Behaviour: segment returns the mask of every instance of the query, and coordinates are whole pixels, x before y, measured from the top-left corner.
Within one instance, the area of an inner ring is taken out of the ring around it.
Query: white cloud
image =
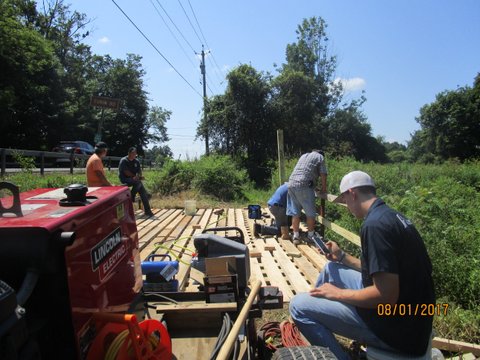
[[[99,43],[106,44],[110,42],[110,39],[107,37],[105,36],[101,38],[98,41]]]
[[[343,88],[344,92],[351,92],[355,91],[362,90],[364,89],[366,85],[366,81],[362,78],[358,77],[354,77],[354,78],[347,79],[341,78],[337,78],[333,81],[336,83],[341,83]]]

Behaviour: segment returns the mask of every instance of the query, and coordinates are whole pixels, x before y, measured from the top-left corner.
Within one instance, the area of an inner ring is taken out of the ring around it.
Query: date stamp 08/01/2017
[[[435,316],[433,315],[442,316],[446,316],[448,312],[449,304],[447,303],[442,303],[436,304],[432,303],[426,304],[427,303],[417,304],[385,304],[381,303],[377,305],[377,315],[380,316]]]

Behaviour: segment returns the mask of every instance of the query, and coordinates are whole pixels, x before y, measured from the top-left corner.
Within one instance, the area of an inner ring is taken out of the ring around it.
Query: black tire
[[[278,349],[273,355],[272,360],[331,360],[336,360],[337,358],[328,348],[317,346],[298,346],[294,347],[286,347]]]

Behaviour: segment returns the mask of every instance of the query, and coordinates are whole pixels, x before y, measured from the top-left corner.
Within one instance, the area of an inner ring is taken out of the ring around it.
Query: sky
[[[357,99],[363,90],[367,100],[362,108],[372,129],[372,136],[382,136],[386,141],[407,144],[414,132],[420,128],[416,120],[421,107],[434,101],[438,93],[471,85],[480,68],[480,0],[241,0],[64,0],[74,10],[86,14],[91,21],[88,27],[91,35],[83,41],[91,47],[93,53],[123,59],[130,53],[142,56],[142,64],[146,73],[144,80],[150,106],[159,106],[173,113],[166,125],[174,157],[184,160],[198,157],[206,151],[203,140],[195,140],[196,129],[202,115],[203,91],[200,69],[200,55],[203,44],[206,55],[207,97],[223,94],[226,86],[225,75],[240,64],[249,64],[259,71],[277,74],[276,66],[285,63],[285,49],[288,44],[296,42],[296,30],[303,19],[315,16],[324,18],[328,26],[329,54],[337,56],[338,62],[335,77],[345,85],[345,99]]]

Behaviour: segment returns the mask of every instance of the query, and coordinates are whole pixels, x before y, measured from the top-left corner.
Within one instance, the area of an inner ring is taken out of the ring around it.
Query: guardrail
[[[58,159],[64,159],[70,170],[69,171],[72,175],[77,164],[85,164],[88,159],[91,155],[78,154],[71,152],[67,153],[63,152],[53,152],[29,150],[0,148],[0,169],[1,167],[0,175],[3,176],[7,173],[7,167],[16,167],[14,165],[19,165],[12,159],[17,154],[24,157],[35,158],[35,166],[40,170],[40,174],[44,176],[45,168],[54,167],[58,164]],[[114,156],[106,156],[103,160],[105,166],[110,170],[113,166],[117,166],[122,157]],[[151,170],[152,166],[152,162],[151,159],[139,159],[144,169],[147,165]]]

